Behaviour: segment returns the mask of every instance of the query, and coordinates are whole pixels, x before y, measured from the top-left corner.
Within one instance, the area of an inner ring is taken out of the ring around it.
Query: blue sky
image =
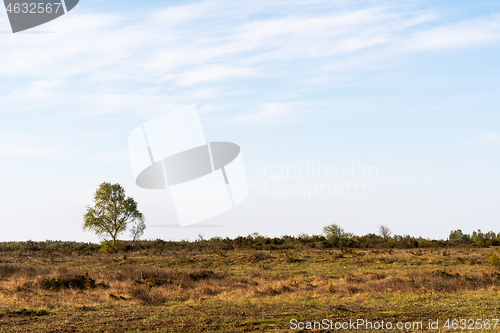
[[[303,233],[318,234],[326,224],[337,223],[356,235],[377,231],[378,224],[387,224],[394,233],[445,239],[451,229],[497,231],[499,218],[500,78],[500,3],[493,1],[255,1],[244,3],[229,1],[177,2],[82,1],[71,13],[27,33],[10,34],[6,12],[0,12],[0,218],[0,241],[53,239],[98,241],[95,235],[81,231],[82,216],[97,186],[103,181],[118,182],[137,200],[148,225],[144,238],[185,239],[246,235],[255,232],[271,236]],[[143,122],[159,114],[190,104],[196,104],[208,140],[235,142],[241,146],[253,192],[238,208],[203,223],[212,227],[187,228],[157,227],[176,224],[175,214],[165,192],[144,190],[135,186],[128,155],[127,135]],[[279,174],[279,169],[307,167],[311,171],[314,165],[347,170],[377,167],[377,176],[324,178]],[[348,182],[364,190],[362,195],[333,195],[309,193],[323,181],[347,190]],[[276,194],[288,184],[295,187],[310,186],[311,191],[294,195]],[[275,188],[275,194],[264,195],[263,187]]]

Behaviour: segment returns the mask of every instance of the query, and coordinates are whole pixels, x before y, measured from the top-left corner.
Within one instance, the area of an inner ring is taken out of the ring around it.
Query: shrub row
[[[238,249],[276,250],[308,248],[433,248],[441,248],[465,245],[480,247],[487,247],[500,245],[500,233],[498,236],[492,232],[484,234],[479,231],[469,235],[463,234],[460,230],[452,231],[448,240],[434,240],[414,237],[407,235],[397,235],[385,238],[372,233],[361,236],[352,235],[348,238],[327,238],[321,235],[308,235],[273,237],[268,237],[255,234],[247,236],[240,236],[233,239],[216,237],[206,240],[201,237],[195,241],[166,241],[161,239],[135,242],[129,241],[120,241],[117,247],[112,247],[108,241],[104,241],[100,244],[75,242],[53,241],[37,242],[33,241],[19,242],[6,242],[0,243],[0,252],[16,251],[23,254],[27,251],[40,252],[48,254],[55,252],[59,253],[88,255],[98,252],[162,251],[183,250],[211,250],[215,252]]]

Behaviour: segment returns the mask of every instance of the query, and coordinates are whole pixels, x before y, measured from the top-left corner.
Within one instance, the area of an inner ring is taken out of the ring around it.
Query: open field
[[[256,331],[275,332],[290,331],[290,320],[309,321],[328,319],[335,321],[363,319],[375,321],[423,321],[425,326],[429,319],[444,321],[448,318],[500,319],[500,274],[493,253],[498,254],[499,248],[456,247],[419,249],[361,249],[351,250],[300,248],[263,250],[259,249],[223,249],[203,250],[194,245],[189,249],[152,250],[106,253],[91,251],[79,254],[74,252],[12,251],[0,252],[0,332],[247,332]]]

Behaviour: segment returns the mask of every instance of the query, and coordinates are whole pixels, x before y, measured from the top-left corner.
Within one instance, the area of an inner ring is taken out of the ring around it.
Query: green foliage
[[[241,249],[254,249],[259,251],[288,250],[295,249],[299,250],[307,248],[321,248],[326,249],[334,247],[338,248],[391,249],[440,248],[439,253],[446,256],[450,253],[449,247],[462,246],[486,247],[500,245],[498,235],[493,232],[484,233],[476,232],[477,241],[473,242],[472,238],[460,231],[452,231],[449,240],[434,240],[406,235],[397,235],[387,238],[371,233],[360,236],[347,233],[339,226],[341,238],[322,235],[311,235],[303,234],[296,236],[268,237],[257,234],[245,236],[239,236],[233,239],[228,238],[214,237],[210,239],[196,240],[191,242],[186,240],[176,241],[168,241],[160,239],[145,241],[129,241],[121,240],[114,243],[110,240],[104,240],[100,244],[56,241],[51,240],[39,242],[0,242],[0,253],[7,252],[15,252],[20,255],[43,254],[48,256],[52,261],[57,260],[58,255],[67,254],[90,255],[99,251],[107,253],[126,252],[141,252],[145,254],[155,254],[170,251],[180,251],[197,249],[201,251],[207,251],[211,253],[220,253],[223,257],[229,251],[233,251]],[[16,273],[17,267],[11,264],[5,264],[0,261],[0,278],[10,276]],[[462,235],[456,238],[452,235]]]
[[[355,234],[345,232],[343,228],[336,224],[331,224],[323,228],[323,232],[327,239],[330,244],[334,246],[343,247],[348,247],[352,246],[352,241],[351,241]]]
[[[133,199],[125,196],[125,192],[121,185],[103,182],[96,191],[94,195],[94,207],[87,206],[87,211],[84,215],[83,229],[94,231],[97,235],[102,236],[109,235],[116,246],[116,240],[118,235],[126,231],[128,225],[136,223],[132,229],[135,234],[133,238],[138,239],[145,229],[144,218],[143,214],[138,211],[137,204]]]
[[[465,235],[463,233],[460,229],[456,229],[458,230],[451,231],[448,239],[452,242],[459,242],[463,240]]]
[[[477,231],[473,231],[471,235],[463,233],[459,228],[450,232],[448,240],[453,243],[459,243],[472,244],[478,246],[483,246],[500,245],[500,234],[496,235],[492,230],[484,234],[479,228]]]
[[[124,249],[122,242],[118,241],[116,241],[116,243],[111,242],[113,241],[106,240],[102,240],[101,243],[101,245],[99,249],[100,252],[109,253],[115,253],[119,251]]]
[[[500,257],[494,253],[492,252],[488,254],[487,263],[492,266],[496,267],[500,267]]]
[[[328,238],[339,238],[337,239],[343,238],[343,236],[345,233],[343,228],[336,224],[333,224],[323,227],[323,232],[326,236]]]

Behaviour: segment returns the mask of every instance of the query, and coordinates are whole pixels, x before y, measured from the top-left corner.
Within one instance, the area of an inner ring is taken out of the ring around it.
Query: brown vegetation
[[[364,318],[428,319],[440,316],[476,316],[479,307],[482,315],[497,315],[496,300],[500,294],[500,279],[498,250],[493,248],[456,247],[449,249],[295,249],[268,250],[248,249],[217,249],[208,253],[194,244],[192,248],[177,251],[153,249],[131,252],[79,254],[71,251],[67,254],[39,251],[3,252],[0,263],[0,332],[24,332],[27,328],[41,332],[65,332],[69,330],[87,332],[182,331],[218,331],[237,330],[288,331],[290,318],[319,319]]]

